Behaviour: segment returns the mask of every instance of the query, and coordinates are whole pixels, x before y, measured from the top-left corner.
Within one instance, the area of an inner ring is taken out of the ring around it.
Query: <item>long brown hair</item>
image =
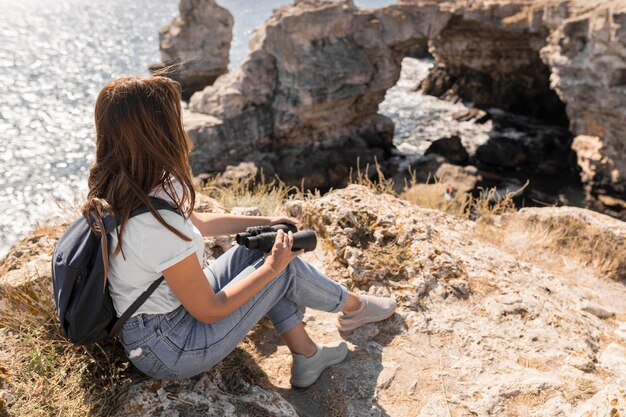
[[[195,197],[189,165],[190,143],[182,124],[180,99],[181,95],[180,85],[171,79],[160,76],[139,77],[128,76],[113,80],[102,89],[97,98],[95,108],[96,142],[96,156],[89,173],[87,202],[82,207],[83,214],[89,218],[94,218],[98,224],[97,229],[102,230],[102,223],[98,220],[105,210],[122,217],[118,232],[118,243],[113,254],[123,253],[122,236],[131,211],[143,204],[147,205],[154,216],[162,225],[183,239],[188,241],[192,239],[166,223],[151,203],[149,197],[151,191],[160,186],[171,198],[177,209],[188,218],[191,214]],[[103,252],[106,269],[108,261],[106,238],[103,233]],[[182,195],[176,195],[173,184],[174,180],[182,185]]]

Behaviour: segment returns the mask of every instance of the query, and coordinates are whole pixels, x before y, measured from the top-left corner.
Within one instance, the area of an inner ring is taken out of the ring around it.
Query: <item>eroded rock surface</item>
[[[616,216],[626,208],[624,114],[626,108],[624,34],[622,27],[624,0],[591,3],[580,0],[544,0],[532,2],[521,0],[471,1],[400,0],[399,4],[377,9],[358,9],[351,1],[301,0],[280,8],[252,37],[248,56],[239,67],[193,97],[184,123],[195,146],[193,168],[196,173],[217,171],[246,160],[270,167],[287,183],[298,184],[305,175],[305,187],[326,187],[342,185],[358,158],[363,165],[376,159],[383,162],[392,151],[393,123],[377,111],[386,91],[397,82],[402,58],[429,44],[437,63],[421,86],[424,91],[446,98],[461,98],[484,108],[492,106],[552,121],[569,128],[574,136],[597,137],[590,155],[579,156],[589,199]],[[565,132],[538,136],[535,144],[520,143],[497,132],[492,146],[512,148],[493,160],[492,153],[484,153],[485,163],[514,168],[527,163],[539,172],[555,175],[572,165],[571,136]]]
[[[569,6],[570,16],[551,34],[549,43],[542,51],[542,58],[552,69],[552,84],[561,98],[565,102],[572,132],[576,135],[575,144],[582,152],[579,157],[590,196],[610,210],[623,211],[626,207],[626,129],[623,122],[626,118],[626,1],[613,1],[594,8],[584,7],[582,1]],[[616,197],[620,200],[611,202]]]
[[[608,213],[616,215],[626,207],[626,152],[626,133],[623,122],[626,117],[626,71],[626,2],[620,0],[608,2],[591,2],[580,0],[562,0],[520,1],[498,0],[486,2],[451,1],[443,4],[454,9],[454,15],[446,26],[431,41],[430,50],[438,63],[420,86],[425,92],[445,98],[461,98],[480,107],[496,107],[567,124],[574,136],[581,135],[574,147],[579,154],[579,163],[583,169],[582,178],[586,185],[590,201],[597,203],[597,209],[606,208]],[[401,4],[421,5],[417,0],[400,0]],[[569,158],[564,152],[563,159]]]
[[[565,257],[559,244],[540,247],[544,255],[526,256],[517,252],[513,244],[502,242],[499,228],[460,220],[449,215],[417,207],[386,195],[377,195],[363,187],[351,186],[314,201],[291,207],[302,212],[302,219],[312,225],[326,242],[328,254],[316,260],[334,278],[369,294],[396,295],[400,306],[396,315],[382,323],[369,325],[341,336],[351,343],[351,352],[347,360],[328,373],[308,391],[285,395],[302,414],[316,416],[332,410],[340,415],[438,416],[442,415],[477,416],[507,415],[550,416],[576,415],[575,410],[589,410],[607,396],[621,400],[624,392],[612,389],[592,397],[611,384],[621,385],[626,374],[618,358],[625,359],[623,332],[626,311],[622,301],[626,294],[626,286],[605,276],[601,266],[574,256]],[[521,214],[519,222],[533,215],[559,222],[567,216],[576,216],[589,231],[608,233],[615,220],[596,213],[586,220],[584,214],[537,209]],[[324,342],[339,338],[332,324],[332,315],[307,311],[307,328]],[[287,388],[288,366],[271,371],[281,359],[270,356],[261,365],[280,388]],[[350,396],[349,401],[322,398],[328,391]],[[309,407],[314,398],[322,410],[316,414]],[[598,244],[604,238],[597,236],[584,246]],[[601,407],[610,414],[612,405],[604,403]],[[591,307],[609,314],[589,313]],[[279,345],[277,354],[287,354]]]
[[[340,334],[333,323],[335,315],[306,308],[305,325],[314,340],[322,343],[345,339],[351,349],[345,361],[324,372],[314,385],[304,390],[289,387],[291,356],[269,323],[262,321],[233,354],[207,373],[184,381],[135,380],[120,400],[118,416],[168,415],[389,416],[492,416],[496,415],[553,416],[613,416],[623,412],[626,377],[626,286],[621,282],[624,224],[601,214],[580,209],[530,208],[502,217],[473,222],[419,207],[389,195],[380,195],[363,186],[353,185],[315,200],[292,200],[281,209],[300,218],[303,227],[315,228],[320,242],[317,249],[304,258],[353,290],[398,298],[398,310],[390,319]],[[42,231],[16,245],[0,265],[0,300],[13,302],[12,308],[26,312],[31,306],[9,296],[13,288],[36,297],[49,307],[52,302],[47,272],[31,267],[33,261],[48,265],[51,248],[61,229]],[[8,403],[10,412],[11,369],[2,369],[0,399]],[[215,257],[231,239],[221,238],[206,244]],[[218,211],[223,210],[214,200],[198,198],[198,207]],[[0,343],[7,334],[0,331]]]
[[[217,77],[227,72],[230,46],[232,39],[233,18],[229,11],[219,5],[213,0],[181,0],[179,6],[179,15],[168,25],[162,28],[159,33],[159,46],[161,54],[161,62],[151,66],[151,71],[157,71],[168,66],[168,76],[180,82],[184,97],[188,98],[194,93],[213,83]]]
[[[151,416],[178,417],[269,416],[284,417],[291,417],[297,415],[293,407],[277,393],[241,382],[236,388],[226,386],[219,373],[208,373],[199,377],[178,381],[160,381],[150,380],[133,385],[128,393],[129,399],[115,415],[117,417]]]
[[[300,178],[305,177],[305,185],[311,187],[337,186],[345,182],[350,168],[360,159],[362,164],[385,159],[392,149],[393,123],[387,117],[377,114],[378,105],[384,98],[384,93],[398,81],[404,50],[427,39],[446,21],[446,15],[438,16],[436,6],[425,11],[395,6],[372,10],[360,10],[349,1],[302,0],[276,10],[274,14],[251,38],[249,54],[240,66],[191,98],[190,111],[185,116],[185,125],[194,144],[193,167],[196,172],[220,170],[244,160],[266,163],[274,167],[276,173],[286,182],[300,184]]]

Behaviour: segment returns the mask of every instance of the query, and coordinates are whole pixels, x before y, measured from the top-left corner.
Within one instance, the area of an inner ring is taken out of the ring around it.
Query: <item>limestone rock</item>
[[[624,141],[623,123],[626,100],[623,85],[626,62],[624,31],[620,29],[626,3],[620,0],[608,4],[575,0],[529,2],[523,0],[473,1],[400,0],[399,4],[376,9],[359,9],[349,0],[300,0],[276,10],[271,18],[252,35],[249,53],[240,66],[194,96],[184,117],[186,129],[195,146],[192,155],[193,172],[215,172],[247,160],[270,167],[287,183],[300,185],[302,176],[306,187],[323,188],[343,186],[354,163],[384,162],[391,154],[394,126],[390,119],[377,113],[386,91],[398,81],[401,59],[428,44],[437,63],[420,87],[430,94],[470,101],[477,107],[496,107],[554,121],[564,127],[568,125],[573,134],[600,138],[592,147],[599,156],[579,156],[590,199],[618,214],[626,204]],[[538,137],[539,144],[530,147],[499,135],[481,153],[482,160],[495,165],[513,168],[527,162],[542,172],[555,174],[571,160],[570,135]],[[548,161],[538,160],[544,157],[537,149],[553,149]],[[485,118],[479,113],[457,115],[462,119],[470,117]],[[199,26],[194,32],[202,33],[208,28]]]
[[[221,213],[225,213],[226,211],[218,201],[201,193],[197,192],[195,201],[194,206],[194,210],[200,212]]]
[[[452,415],[567,415],[609,381],[621,381],[622,369],[618,362],[622,354],[610,341],[619,340],[610,322],[624,312],[622,297],[626,295],[624,285],[608,280],[602,281],[607,288],[554,275],[539,265],[517,259],[504,250],[481,241],[471,224],[431,210],[422,209],[386,195],[378,195],[363,187],[353,185],[302,205],[302,221],[316,230],[336,260],[326,266],[327,274],[364,292],[386,287],[399,301],[398,313],[384,322],[371,324],[343,335],[354,350],[345,362],[336,366],[337,376],[324,377],[305,393],[287,397],[300,414],[323,415],[331,410],[348,415],[379,415],[381,408],[388,415],[445,415],[448,406]],[[331,341],[332,316],[308,310],[316,319],[307,322],[308,330]],[[576,301],[584,295],[593,296],[597,306],[607,311],[616,311],[616,316],[602,320],[579,309]],[[321,392],[351,393],[349,404],[333,399],[316,402],[320,413],[311,413],[305,398],[319,398]],[[260,365],[269,372],[272,362],[269,358]],[[550,217],[553,209],[534,209]],[[608,301],[615,290],[614,302]],[[620,222],[598,215],[610,222]],[[522,211],[519,222],[526,216]]]
[[[350,351],[345,361],[325,371],[317,382],[305,390],[291,389],[290,384],[290,353],[272,327],[263,322],[252,330],[242,345],[220,365],[200,376],[173,382],[145,379],[126,380],[130,389],[118,398],[117,416],[162,415],[196,415],[363,416],[452,415],[604,416],[622,412],[626,371],[624,367],[626,331],[626,286],[604,275],[606,252],[597,252],[604,240],[617,246],[624,231],[620,221],[582,209],[527,209],[485,222],[473,222],[433,210],[421,208],[392,196],[378,194],[365,187],[356,185],[316,198],[291,204],[303,227],[315,228],[321,244],[305,258],[332,278],[362,293],[396,296],[399,305],[395,315],[381,322],[368,324],[351,332],[338,332],[334,324],[335,314],[307,309],[304,322],[313,340],[323,343],[346,339]],[[49,317],[54,308],[49,287],[29,286],[42,272],[29,267],[31,261],[48,263],[52,245],[61,229],[32,236],[16,245],[0,265],[0,302],[10,301],[16,311],[32,313],[27,302],[7,297],[7,287],[15,288],[18,279],[44,303]],[[11,413],[11,378],[1,380],[0,399],[6,402]],[[562,224],[588,238],[582,243],[563,233]],[[16,373],[2,366],[0,377]],[[225,238],[210,243],[216,247],[229,241]],[[601,310],[615,314],[601,318],[596,314]],[[517,223],[523,231],[508,226]],[[541,241],[558,243],[541,246]],[[613,274],[621,270],[614,264]]]
[[[523,229],[530,234],[536,234],[537,239],[529,239],[533,244],[549,246],[565,255],[578,257],[582,262],[589,263],[598,269],[601,274],[607,278],[621,281],[626,280],[626,259],[623,255],[626,251],[626,223],[599,213],[575,207],[554,207],[552,208],[524,208],[513,216],[506,218],[506,222],[514,222],[519,229]],[[586,251],[579,251],[582,246],[590,249]],[[555,238],[548,237],[551,233]]]
[[[260,209],[257,207],[233,207],[231,210],[231,214],[238,215],[255,216],[259,216],[262,214]]]
[[[434,153],[445,157],[452,163],[457,164],[461,164],[468,160],[469,155],[461,142],[461,138],[457,135],[439,139],[433,142],[425,152],[425,154]]]
[[[549,84],[550,69],[542,62],[539,52],[549,31],[542,23],[542,9],[533,6],[530,2],[515,1],[476,2],[454,1],[455,15],[441,32],[431,39],[431,52],[438,63],[420,86],[426,92],[437,96],[460,97],[482,108],[497,107],[520,113],[553,117],[563,117],[563,105]],[[401,2],[411,4],[419,3],[415,1],[407,0]]]
[[[302,176],[306,187],[327,187],[345,184],[350,169],[359,159],[362,164],[385,160],[392,148],[393,124],[387,117],[377,114],[378,105],[384,98],[385,91],[398,81],[404,48],[423,41],[446,21],[446,15],[438,15],[436,6],[425,11],[395,6],[379,9],[360,10],[350,1],[302,0],[275,10],[274,15],[253,34],[250,43],[250,52],[239,67],[192,97],[190,103],[190,112],[213,116],[199,123],[200,119],[185,115],[186,128],[194,144],[193,167],[195,172],[216,171],[245,160],[266,163],[274,167],[276,173],[287,183],[300,185]]]
[[[273,174],[273,170],[271,166],[265,165],[260,166],[252,162],[242,162],[235,166],[231,165],[226,166],[225,170],[216,177],[213,182],[212,185],[225,188],[231,187],[236,184],[244,185],[247,184],[251,185],[256,182],[271,181]]]
[[[294,217],[300,217],[302,214],[302,209],[304,202],[303,200],[288,200],[284,205],[285,210],[288,215]]]
[[[152,380],[132,385],[128,394],[129,400],[116,412],[115,417],[136,417],[148,415],[155,416],[171,417],[212,416],[216,417],[237,416],[268,415],[284,417],[293,417],[297,415],[293,407],[278,394],[274,392],[265,390],[257,386],[250,386],[246,384],[235,392],[229,392],[220,387],[221,383],[219,373],[215,379],[205,373],[202,377],[170,382]]]
[[[482,110],[475,108],[467,108],[453,113],[452,117],[456,120],[461,122],[466,121],[473,121],[480,124],[484,123],[490,119],[490,115],[486,112]]]
[[[623,387],[626,387],[626,347],[618,343],[611,343],[601,352],[598,358],[601,366],[615,376],[615,381]]]
[[[573,413],[570,415],[578,417],[614,417],[626,415],[626,389],[622,386],[610,384],[597,393],[590,399],[586,401]]]
[[[471,165],[465,166],[460,166],[444,163],[435,171],[435,177],[441,184],[452,187],[452,191],[457,192],[470,192],[474,190],[481,177],[476,167]]]
[[[66,227],[49,227],[38,231],[14,245],[0,263],[0,315],[5,316],[24,313],[34,314],[48,310],[53,303],[51,271],[50,265],[52,252],[57,239]]]
[[[569,9],[567,17],[550,36],[549,42],[541,51],[542,58],[551,68],[551,84],[566,106],[571,131],[576,135],[594,136],[601,139],[591,145],[601,157],[591,157],[593,169],[599,174],[589,181],[591,194],[605,192],[626,201],[626,155],[624,151],[626,132],[623,121],[626,117],[626,30],[626,2],[620,1],[605,3],[601,2],[591,9],[584,1],[571,1],[564,9]]]
[[[608,319],[614,317],[615,314],[606,310],[602,308],[597,305],[590,303],[586,302],[588,303],[584,303],[581,307],[581,310],[585,311],[601,319]]]
[[[162,62],[152,65],[150,70],[154,72],[165,68],[168,76],[180,82],[184,97],[188,99],[193,93],[211,84],[221,75],[227,72],[230,46],[232,39],[233,18],[229,11],[217,4],[215,0],[181,0],[179,6],[179,15],[168,25],[162,28],[159,33],[159,44]]]
[[[476,152],[476,156],[481,162],[492,165],[506,167],[515,167],[521,165],[527,161],[528,157],[528,152],[524,145],[514,140],[504,137],[491,137],[486,143],[478,147]]]
[[[210,237],[204,237],[205,249],[205,264],[209,265],[214,262],[217,258],[230,249],[235,243],[234,236],[214,236]]]
[[[477,1],[469,2],[459,0],[439,3],[443,11],[453,10],[455,16],[430,40],[430,50],[437,63],[420,86],[423,91],[444,98],[463,99],[483,108],[496,107],[567,124],[574,135],[582,136],[574,146],[585,151],[578,159],[583,168],[583,181],[588,185],[589,197],[602,204],[597,195],[607,194],[626,201],[626,158],[624,154],[625,133],[622,121],[626,118],[626,94],[624,89],[626,61],[626,32],[620,29],[626,18],[626,2],[588,2],[581,0],[552,1],[546,0],[532,2],[519,0]],[[410,0],[399,0],[402,5],[420,7],[437,2]],[[597,137],[594,143],[585,137]]]

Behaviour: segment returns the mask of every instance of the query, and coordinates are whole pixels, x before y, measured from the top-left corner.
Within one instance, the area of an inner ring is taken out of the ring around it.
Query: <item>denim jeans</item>
[[[347,300],[347,289],[302,260],[296,257],[287,268],[253,297],[227,316],[209,324],[198,321],[181,306],[168,314],[141,314],[131,317],[122,327],[120,340],[130,360],[139,370],[152,377],[164,379],[176,379],[189,377],[201,373],[219,362],[231,352],[263,316],[268,315],[278,333],[283,333],[302,321],[303,315],[300,306],[331,312],[340,312]],[[226,252],[204,271],[214,291],[218,292],[230,283],[246,278],[264,263],[263,253],[238,245]]]

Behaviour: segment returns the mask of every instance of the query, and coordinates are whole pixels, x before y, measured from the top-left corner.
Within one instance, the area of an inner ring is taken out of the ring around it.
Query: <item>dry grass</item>
[[[73,345],[62,335],[53,299],[49,262],[41,257],[46,255],[51,256],[54,244],[65,227],[40,224],[34,232],[13,247],[0,263],[0,275],[4,276],[11,271],[14,276],[11,284],[0,285],[0,297],[3,313],[0,317],[0,353],[2,364],[0,371],[0,387],[5,393],[0,400],[0,410],[11,416],[65,416],[110,415],[117,405],[119,395],[137,374],[129,370],[121,348],[114,340],[86,347]],[[67,221],[70,214],[74,218],[75,211],[68,209],[61,220]],[[25,267],[34,259],[40,259],[33,265]],[[15,279],[22,283],[16,287]]]
[[[535,392],[523,392],[513,396],[506,401],[505,410],[506,408],[506,415],[512,417],[526,417],[535,409],[546,403],[553,394],[552,392],[539,390]]]
[[[505,233],[510,234],[514,232],[521,233],[525,236],[526,245],[531,245],[536,248],[576,259],[585,265],[590,265],[603,275],[615,280],[626,281],[626,259],[624,255],[626,251],[626,239],[619,239],[608,232],[589,226],[585,221],[572,215],[541,218],[532,216],[521,221],[517,219],[510,219],[499,233]]]
[[[591,397],[598,392],[598,388],[594,382],[590,380],[583,378],[577,377],[576,379],[567,379],[568,385],[567,383],[568,388],[563,393],[563,394],[567,401],[573,404],[576,404]]]
[[[366,164],[364,171],[361,170],[360,163],[358,159],[356,175],[351,168],[350,175],[349,184],[355,184],[364,186],[379,194],[389,194],[397,197],[397,193],[393,190],[395,185],[392,179],[386,178],[379,163],[376,161],[373,167],[368,164]],[[375,172],[375,179],[370,178],[370,172]]]
[[[9,309],[0,319],[0,350],[6,354],[0,386],[9,394],[5,397],[8,415],[21,416],[65,416],[110,415],[117,405],[117,398],[123,388],[130,383],[130,378],[124,375],[128,366],[118,345],[113,341],[88,347],[72,345],[61,334],[48,280],[42,279],[31,285],[27,292],[17,288],[3,295],[3,301],[22,308]]]
[[[441,183],[436,177],[433,184],[426,184],[417,182],[415,173],[411,173],[411,179],[405,182],[402,189],[399,193],[395,192],[396,187],[392,179],[386,178],[379,164],[376,163],[374,169],[367,165],[363,171],[358,167],[355,175],[351,175],[350,183],[365,186],[378,194],[389,194],[424,208],[436,209],[460,217],[474,220],[480,218],[486,219],[496,215],[516,211],[514,197],[521,192],[528,184],[526,184],[518,190],[501,196],[495,188],[480,190],[477,196],[467,193],[455,193],[450,191],[447,186]],[[368,175],[369,171],[375,171],[377,180],[372,180]]]
[[[9,394],[0,400],[0,415],[27,417],[56,416],[110,416],[123,403],[125,394],[132,383],[145,377],[133,368],[126,359],[122,349],[115,339],[89,346],[76,346],[67,341],[61,333],[52,297],[40,296],[51,292],[48,283],[42,281],[27,292],[17,290],[2,296],[3,300],[15,305],[29,307],[16,309],[14,314],[7,314],[0,318],[0,356],[3,360],[0,369],[0,388]],[[244,392],[247,385],[270,386],[266,375],[257,364],[257,355],[251,341],[247,337],[241,345],[210,372],[219,376],[220,389],[232,394]]]
[[[229,211],[236,207],[258,207],[263,215],[270,215],[274,214],[284,201],[298,192],[298,187],[289,187],[277,178],[268,182],[264,180],[256,181],[252,178],[242,179],[235,179],[230,186],[226,187],[217,185],[219,179],[215,178],[203,186],[199,188],[199,192],[205,194],[221,203],[224,208]]]
[[[395,191],[396,185],[391,178],[386,178],[381,167],[377,162],[372,166],[367,163],[363,169],[357,164],[356,172],[351,169],[349,183],[365,186],[378,194],[388,194],[408,201],[421,207],[439,210],[460,217],[471,219],[484,218],[504,213],[516,211],[513,198],[527,186],[502,196],[494,189],[484,189],[476,196],[466,193],[449,193],[445,186],[436,179],[434,184],[419,184],[413,174],[410,181],[406,181],[400,193]],[[216,177],[197,189],[202,193],[217,200],[229,212],[233,207],[258,207],[263,215],[273,215],[285,201],[291,199],[312,200],[322,198],[320,190],[306,190],[302,187],[288,186],[277,177],[273,181],[257,180],[253,178],[234,179],[231,186],[226,187],[219,185],[220,180]]]

